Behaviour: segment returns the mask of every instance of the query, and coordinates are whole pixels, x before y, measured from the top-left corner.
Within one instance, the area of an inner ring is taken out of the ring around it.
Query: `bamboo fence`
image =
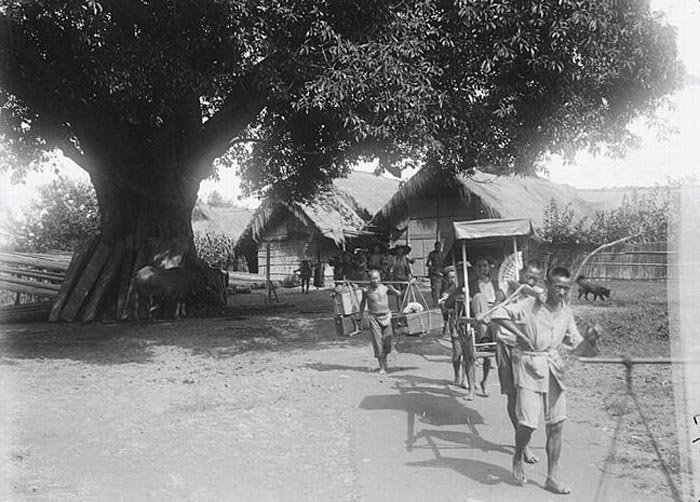
[[[667,249],[667,243],[663,242],[650,243],[621,244],[593,255],[583,267],[581,274],[592,280],[666,280],[668,276],[668,262],[671,251]],[[571,249],[541,248],[535,252],[543,261],[547,262],[549,268],[558,265],[567,267],[574,271],[589,252],[585,250]]]

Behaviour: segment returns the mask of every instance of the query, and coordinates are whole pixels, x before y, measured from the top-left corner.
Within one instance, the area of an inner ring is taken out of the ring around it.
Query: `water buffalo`
[[[138,270],[133,276],[136,293],[136,302],[135,311],[138,318],[140,299],[147,298],[149,320],[153,318],[153,312],[159,307],[153,302],[157,297],[164,301],[175,301],[175,319],[179,319],[181,315],[186,316],[186,303],[195,297],[203,294],[207,289],[207,279],[204,273],[198,269],[190,269],[178,268],[162,269],[147,265]]]

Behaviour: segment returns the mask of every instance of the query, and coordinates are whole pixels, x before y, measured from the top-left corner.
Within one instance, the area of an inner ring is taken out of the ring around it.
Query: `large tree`
[[[452,170],[476,166],[496,172],[533,172],[546,153],[572,154],[581,148],[624,147],[635,140],[626,127],[635,118],[652,112],[680,82],[674,30],[642,0],[263,0],[0,0],[0,81],[5,152],[22,164],[40,151],[58,148],[89,172],[100,202],[102,240],[111,244],[131,234],[192,239],[190,218],[200,181],[212,174],[217,162],[237,161],[248,192],[274,190],[286,198],[304,198],[335,177],[342,176],[359,159],[380,159],[379,168],[396,172],[411,161],[427,161]]]

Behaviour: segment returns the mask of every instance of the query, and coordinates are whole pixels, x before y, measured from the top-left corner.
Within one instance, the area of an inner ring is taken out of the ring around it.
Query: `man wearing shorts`
[[[515,411],[517,388],[514,382],[511,349],[516,346],[516,337],[502,327],[498,327],[495,331],[496,351],[496,359],[501,393],[507,396],[507,412],[514,429],[517,430],[517,419]],[[514,282],[509,284],[508,296],[510,297],[523,284],[527,286],[514,298],[513,303],[517,303],[531,297],[539,292],[545,291],[538,286],[542,278],[543,267],[538,261],[529,260],[520,275],[520,283]],[[535,463],[540,460],[526,447],[524,451],[523,458],[526,463]]]
[[[516,345],[511,349],[514,381],[517,391],[515,410],[517,425],[515,438],[516,446],[513,461],[513,477],[519,484],[527,483],[523,465],[524,452],[530,441],[533,431],[538,427],[540,415],[544,409],[547,439],[546,448],[548,463],[548,475],[544,486],[546,490],[559,494],[570,494],[569,488],[558,480],[558,464],[561,451],[563,425],[566,418],[565,388],[563,382],[563,363],[558,351],[578,345],[583,340],[575,324],[572,312],[565,302],[572,284],[570,272],[566,269],[559,267],[552,270],[548,278],[546,300],[536,297],[528,298],[517,303],[499,307],[492,315],[492,320],[516,336]]]
[[[378,361],[380,375],[386,374],[387,368],[387,357],[392,349],[392,337],[393,333],[391,323],[391,312],[389,307],[388,294],[398,295],[402,294],[390,285],[385,285],[381,283],[381,276],[379,270],[373,269],[369,271],[370,285],[363,289],[363,294],[360,306],[360,312],[363,312],[367,305],[368,311],[371,334],[371,338],[374,354]]]

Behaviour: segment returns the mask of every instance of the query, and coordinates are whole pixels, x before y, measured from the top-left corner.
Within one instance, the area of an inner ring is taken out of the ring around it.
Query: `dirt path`
[[[494,372],[490,379],[491,397],[469,402],[445,380],[450,377],[449,352],[432,338],[408,339],[384,381],[379,380],[366,336],[337,340],[330,315],[297,313],[329,300],[320,293],[304,304],[247,315],[236,309],[219,318],[155,324],[74,326],[33,325],[4,327],[0,341],[2,389],[2,500],[55,501],[101,500],[366,501],[450,501],[553,500],[557,497],[542,490],[544,462],[529,470],[533,484],[520,489],[511,483],[512,434]],[[647,501],[653,485],[653,500],[670,500],[661,473],[650,471],[647,488],[624,472],[608,474],[600,487],[601,469],[610,446],[612,426],[595,404],[572,401],[565,436],[562,476],[572,485],[574,501],[604,500]],[[537,453],[544,458],[544,434],[539,430],[533,439]]]

